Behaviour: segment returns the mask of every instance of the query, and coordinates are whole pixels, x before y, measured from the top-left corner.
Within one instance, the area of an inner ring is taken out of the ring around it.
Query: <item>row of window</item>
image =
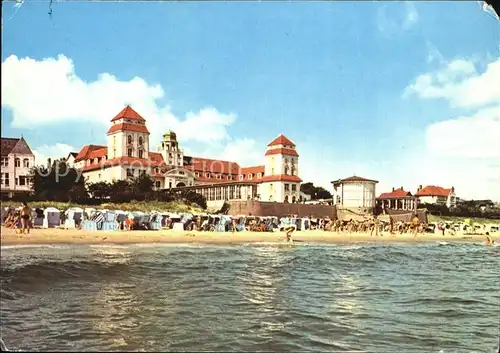
[[[19,176],[15,178],[15,185],[20,186],[27,186],[29,182],[29,180],[28,176]],[[10,186],[10,177],[9,173],[1,173],[0,183],[4,186]]]
[[[0,165],[3,167],[8,167],[9,165],[9,158],[7,157],[3,157],[2,156]],[[22,161],[22,164],[24,168],[29,168],[30,166],[29,160],[28,158],[24,158]],[[14,163],[15,167],[21,167],[21,159],[19,158],[15,158]]]
[[[242,192],[243,190],[241,186],[232,185],[227,187],[214,187],[199,189],[195,191],[204,196],[207,201],[220,200],[238,200],[242,199],[243,194]],[[246,198],[257,198],[257,187],[253,187],[250,189],[246,189],[248,194]]]
[[[291,184],[285,183],[284,186],[284,188],[285,192],[290,191],[290,185],[291,185],[291,191],[295,192],[296,190],[297,192],[297,184]]]
[[[146,175],[147,171],[146,170],[142,170],[138,169],[138,173],[136,173],[136,169],[131,168],[127,168],[126,173],[126,177],[128,178],[132,178],[136,176],[145,175]]]
[[[224,179],[230,180],[234,180],[234,179],[233,175],[212,174],[208,172],[205,173],[195,172],[195,176],[198,177],[202,176],[208,178],[212,178],[221,180]],[[256,174],[248,174],[247,177],[248,180],[252,180],[255,175]],[[245,179],[245,175],[241,174],[237,178],[241,181]],[[257,173],[256,175],[257,179],[258,179],[262,178],[263,174],[261,173]]]

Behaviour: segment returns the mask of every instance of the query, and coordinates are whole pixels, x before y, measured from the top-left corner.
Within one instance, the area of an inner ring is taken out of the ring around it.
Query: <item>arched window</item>
[[[132,143],[132,136],[130,135],[128,135],[127,139],[127,143],[130,144]]]
[[[15,167],[19,167],[21,166],[21,162],[20,158],[15,158]]]
[[[296,203],[296,198],[294,195],[292,198],[292,203]]]
[[[143,150],[139,150],[138,152],[138,156],[139,158],[143,158]]]
[[[288,160],[286,157],[284,160],[284,164],[288,164]]]
[[[284,169],[284,174],[287,175],[288,175],[289,171],[289,170],[288,166],[285,166]]]
[[[28,168],[29,168],[29,159],[25,158],[24,160],[23,158],[23,167]]]
[[[293,165],[291,168],[291,175],[295,175],[295,168]]]
[[[143,139],[141,135],[138,140],[140,146],[144,145],[143,144]]]
[[[289,202],[288,195],[286,195],[284,199],[284,203],[288,203]]]

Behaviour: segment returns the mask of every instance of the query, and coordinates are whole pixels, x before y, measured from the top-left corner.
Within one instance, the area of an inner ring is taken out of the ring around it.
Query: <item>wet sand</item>
[[[89,232],[81,230],[49,229],[32,229],[30,234],[16,234],[15,230],[2,227],[1,232],[2,236],[1,245],[59,244],[121,244],[144,243],[196,243],[219,244],[233,244],[267,242],[285,242],[285,232],[238,232],[234,233],[161,230],[157,231],[97,231]],[[458,234],[454,235],[426,234],[420,234],[414,239],[412,234],[398,234],[393,236],[388,233],[384,233],[380,236],[372,236],[368,233],[340,233],[321,231],[307,231],[303,232],[294,232],[291,238],[295,241],[338,244],[368,242],[373,243],[392,243],[407,242],[411,243],[434,242],[462,242],[485,243],[485,235],[470,235]],[[500,233],[491,234],[496,243],[500,243]]]

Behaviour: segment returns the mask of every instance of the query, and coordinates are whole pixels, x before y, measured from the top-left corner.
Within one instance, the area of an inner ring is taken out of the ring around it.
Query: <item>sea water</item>
[[[4,342],[10,350],[99,351],[289,351],[444,352],[490,352],[498,346],[500,311],[500,249],[477,244],[327,245],[306,244],[285,247],[279,244],[248,244],[235,246],[165,245],[147,245],[1,247],[1,331]]]

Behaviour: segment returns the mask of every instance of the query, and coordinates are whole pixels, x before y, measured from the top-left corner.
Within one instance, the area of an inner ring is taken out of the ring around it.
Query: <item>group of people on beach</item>
[[[14,229],[20,234],[29,234],[32,227],[32,211],[26,202],[23,202],[20,210],[10,209],[4,222],[5,227],[9,228]]]
[[[410,222],[396,221],[390,216],[389,222],[381,222],[377,217],[361,220],[341,220],[339,219],[328,222],[325,227],[325,231],[330,231],[340,233],[348,232],[349,233],[368,233],[372,236],[382,236],[384,232],[387,232],[395,237],[396,233],[403,234],[411,233],[415,236],[420,233],[424,233],[426,228],[425,224],[421,222],[418,216],[414,216]]]

